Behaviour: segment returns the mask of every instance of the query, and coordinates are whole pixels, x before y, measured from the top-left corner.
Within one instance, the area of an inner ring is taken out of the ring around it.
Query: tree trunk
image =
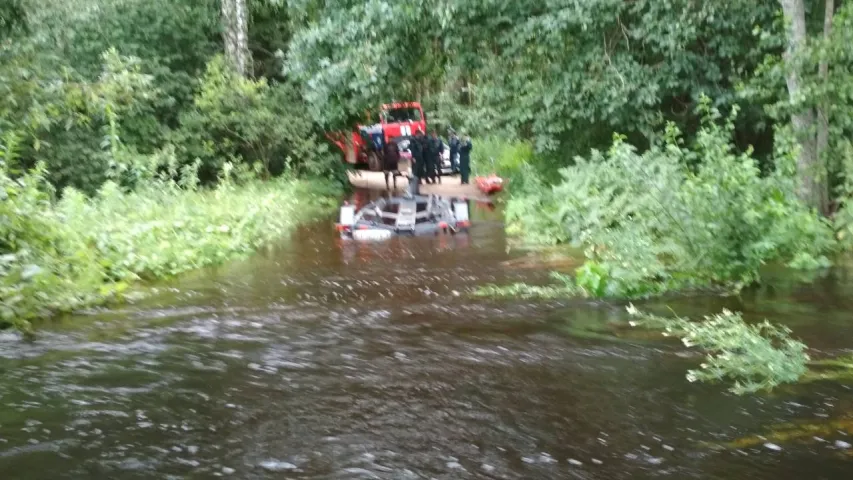
[[[828,167],[828,157],[827,153],[829,142],[829,122],[826,101],[823,101],[817,112],[818,121],[816,142],[816,152],[818,160]],[[828,42],[831,34],[834,11],[834,0],[825,0],[825,7],[824,24],[823,33],[824,41]],[[820,81],[825,85],[828,79],[828,63],[825,57],[820,60],[819,70]],[[828,189],[824,188],[822,192],[823,196],[822,203],[825,207],[829,205],[830,201]]]
[[[251,75],[251,55],[248,46],[248,15],[247,0],[221,0],[221,11],[223,27],[223,37],[226,57],[238,73],[243,76]]]
[[[817,144],[814,130],[815,124],[815,117],[812,108],[803,108],[801,111],[792,115],[792,125],[800,147],[799,156],[797,162],[797,171],[799,179],[799,197],[808,205],[824,213],[826,209],[822,204],[825,188],[824,177],[817,151]],[[796,58],[801,49],[805,47],[807,40],[806,20],[803,0],[779,0],[785,15],[790,22],[787,46],[784,55],[788,68],[786,83],[790,98],[792,102],[798,102],[797,98],[801,93],[801,80]]]

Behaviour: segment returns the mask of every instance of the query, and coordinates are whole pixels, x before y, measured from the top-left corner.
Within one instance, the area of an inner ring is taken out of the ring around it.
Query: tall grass
[[[29,332],[32,320],[100,303],[119,296],[132,282],[170,277],[189,270],[216,264],[251,253],[259,247],[288,233],[300,222],[331,206],[337,188],[327,183],[284,178],[269,182],[251,181],[238,185],[226,176],[216,189],[200,189],[192,182],[178,182],[163,177],[142,182],[133,192],[125,192],[112,182],[107,182],[93,199],[71,189],[66,190],[61,200],[54,201],[42,167],[19,178],[11,178],[0,162],[0,279],[0,323]]]

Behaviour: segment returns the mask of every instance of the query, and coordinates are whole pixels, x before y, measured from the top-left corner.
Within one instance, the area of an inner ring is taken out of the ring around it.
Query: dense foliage
[[[826,256],[834,246],[830,226],[797,201],[794,185],[784,163],[791,158],[780,156],[775,174],[762,177],[756,160],[748,152],[737,153],[729,140],[734,127],[734,114],[721,125],[718,112],[705,103],[705,118],[692,147],[688,149],[676,128],[671,124],[660,143],[641,154],[619,137],[607,152],[593,151],[591,158],[578,158],[575,165],[560,170],[561,180],[550,188],[533,187],[509,202],[507,217],[528,239],[549,242],[571,242],[584,249],[588,261],[576,271],[576,284],[585,294],[596,297],[641,297],[668,291],[721,286],[735,291],[758,280],[760,268],[768,262],[784,262],[793,267],[810,268],[828,265]]]
[[[231,71],[218,55],[221,50],[219,0],[148,1],[126,0],[119,2],[77,0],[56,6],[36,0],[21,0],[29,33],[13,32],[0,45],[0,130],[17,145],[17,164],[8,166],[12,172],[22,171],[44,161],[49,181],[59,190],[69,185],[91,194],[113,174],[130,168],[131,157],[173,147],[180,164],[189,165],[200,159],[200,177],[203,183],[214,183],[225,161],[258,165],[262,171],[275,176],[289,170],[341,178],[338,157],[331,154],[296,87],[280,78],[244,78]],[[259,29],[277,21],[281,11],[270,6],[258,10],[252,21]],[[275,68],[262,61],[258,68]],[[273,55],[265,62],[281,62]]]
[[[12,324],[27,331],[30,320],[115,298],[137,279],[157,279],[243,255],[287,232],[297,222],[326,205],[323,199],[335,194],[344,170],[339,158],[331,153],[296,86],[280,76],[249,78],[238,75],[222,57],[220,0],[145,0],[48,2],[43,0],[18,0],[0,7],[0,311],[0,326]],[[283,10],[259,1],[251,22],[260,32],[272,30]],[[280,70],[281,55],[259,55],[259,70]],[[262,40],[257,45],[286,46],[288,35]]]
[[[530,136],[540,151],[576,154],[608,142],[614,129],[640,140],[666,119],[676,120],[685,131],[697,121],[693,107],[702,93],[712,96],[721,106],[736,103],[735,84],[748,79],[767,54],[781,53],[781,24],[775,20],[779,9],[776,1],[710,3],[685,0],[643,0],[632,2],[617,0],[570,1],[424,0],[409,2],[324,2],[292,2],[311,12],[304,17],[314,22],[296,32],[286,67],[306,85],[306,95],[328,123],[356,115],[378,98],[389,95],[422,97],[438,108],[436,116],[453,121],[464,121],[473,133],[484,133],[485,127]],[[760,105],[750,108],[741,125],[743,136],[756,137],[768,125]],[[454,110],[448,96],[472,109],[476,115]],[[773,38],[758,42],[765,34]]]
[[[228,68],[222,57],[214,57],[201,80],[200,90],[193,102],[193,106],[182,113],[180,119],[181,128],[171,135],[181,158],[200,160],[202,167],[202,179],[213,180],[226,161],[256,163],[265,175],[282,173],[286,171],[340,179],[343,165],[325,144],[320,143],[311,120],[303,108],[299,108],[300,98],[290,85],[281,83],[271,85],[264,79],[254,80],[241,77]]]

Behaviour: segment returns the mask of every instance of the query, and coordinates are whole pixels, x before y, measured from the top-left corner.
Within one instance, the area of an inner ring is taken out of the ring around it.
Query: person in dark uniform
[[[461,184],[469,184],[470,166],[470,156],[473,146],[469,136],[465,135],[459,147]]]
[[[399,163],[400,157],[399,146],[396,141],[387,141],[385,145],[383,163],[384,163],[383,168],[386,186],[386,190],[390,190],[389,181],[389,176],[392,176],[394,188],[396,189],[396,175],[399,170]]]
[[[418,183],[422,182],[424,179],[426,171],[424,162],[425,158],[425,145],[423,131],[419,128],[414,138],[411,139],[409,148],[412,155],[412,163],[411,171]]]
[[[450,153],[451,170],[453,174],[459,173],[459,167],[458,160],[457,156],[459,152],[460,141],[456,133],[453,129],[449,129],[449,137],[448,144]]]
[[[442,173],[441,169],[442,161],[442,155],[444,151],[444,142],[440,139],[434,131],[433,134],[433,140],[437,148],[434,165],[434,179],[437,179],[440,184],[441,180]]]
[[[436,183],[437,177],[437,172],[440,165],[440,156],[443,149],[443,145],[441,141],[437,136],[436,132],[432,131],[427,141],[427,146],[425,156],[425,164],[428,183]]]
[[[426,183],[432,183],[434,156],[434,145],[432,141],[432,130],[424,138],[424,177]]]
[[[423,176],[425,183],[433,183],[433,167],[434,145],[431,137],[431,133],[422,136],[423,152],[424,160],[422,170]]]

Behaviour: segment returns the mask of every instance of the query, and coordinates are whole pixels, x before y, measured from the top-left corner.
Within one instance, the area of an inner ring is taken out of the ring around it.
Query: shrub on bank
[[[793,267],[820,267],[829,264],[825,256],[834,245],[830,225],[798,201],[786,163],[793,158],[780,156],[778,172],[763,177],[750,153],[736,153],[731,143],[734,115],[721,127],[717,122],[719,114],[704,104],[706,119],[693,149],[685,148],[675,127],[669,127],[660,144],[641,154],[618,137],[608,152],[594,151],[589,159],[577,158],[575,165],[561,169],[561,178],[548,188],[525,189],[509,201],[507,219],[514,230],[530,240],[555,243],[572,242],[585,249],[587,262],[574,273],[577,286],[587,295],[598,297],[642,297],[675,290],[715,287],[737,290],[758,280],[760,266],[770,262],[784,262]]]
[[[252,181],[236,184],[227,167],[218,187],[212,190],[198,189],[194,171],[185,169],[183,176],[170,172],[141,182],[133,192],[127,193],[111,182],[104,184],[95,197],[90,198],[72,189],[66,190],[61,200],[54,203],[43,166],[17,178],[12,178],[0,160],[0,324],[11,325],[25,331],[31,329],[30,320],[99,303],[120,294],[131,282],[141,279],[160,279],[193,269],[220,263],[253,252],[260,246],[283,236],[301,221],[330,206],[337,187],[326,183],[283,178],[268,182]]]

